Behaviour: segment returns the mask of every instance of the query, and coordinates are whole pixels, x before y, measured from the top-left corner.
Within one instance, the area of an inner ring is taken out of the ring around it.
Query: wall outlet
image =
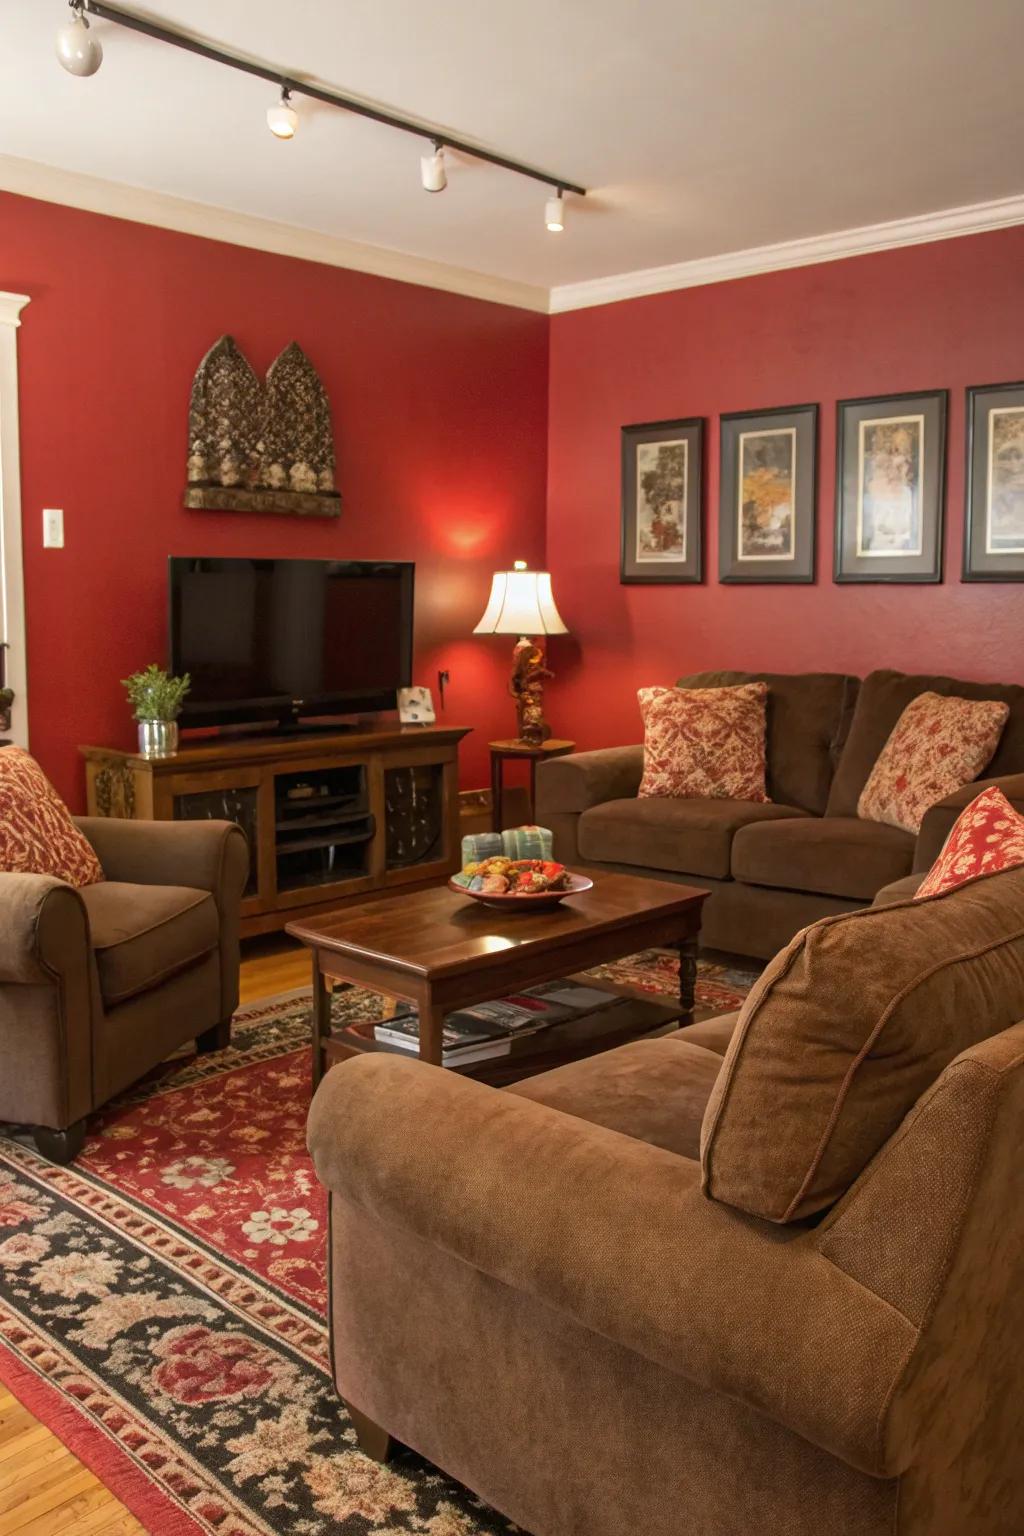
[[[43,509],[43,548],[64,548],[64,518],[63,509]]]

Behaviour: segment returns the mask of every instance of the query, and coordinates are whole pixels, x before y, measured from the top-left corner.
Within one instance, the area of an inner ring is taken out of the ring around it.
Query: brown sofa
[[[1011,713],[983,782],[999,781],[1012,801],[1024,811],[1024,687],[879,671],[863,680],[840,674],[703,673],[679,679],[680,687],[699,688],[763,680],[768,684],[767,783],[771,804],[726,800],[637,798],[644,753],[641,745],[578,753],[542,764],[538,768],[536,819],[554,832],[556,857],[568,864],[650,874],[699,886],[712,892],[704,908],[702,942],[706,947],[767,959],[801,928],[821,917],[851,911],[871,902],[880,889],[921,876],[930,866],[966,797],[960,792],[929,811],[917,838],[898,828],[857,818],[857,801],[873,765],[906,704],[923,691],[1007,701]]]
[[[230,822],[165,823],[88,818],[77,821],[99,856],[107,880],[78,890],[50,876],[0,873],[0,1120],[33,1127],[38,1149],[57,1162],[70,1162],[82,1144],[85,1116],[193,1037],[204,1050],[228,1044],[231,1017],[238,1002],[240,902],[249,864],[245,834]]]
[[[330,1070],[313,1100],[309,1145],[331,1197],[330,1313],[334,1375],[368,1453],[385,1457],[393,1435],[460,1480],[534,1536],[755,1536],[1019,1536],[1024,1529],[1021,1393],[1024,1376],[1024,1210],[1019,1195],[1024,1116],[1024,884],[1016,869],[922,902],[882,906],[814,924],[770,965],[740,1013],[574,1063],[500,1093],[454,1073],[391,1055],[367,1055]]]

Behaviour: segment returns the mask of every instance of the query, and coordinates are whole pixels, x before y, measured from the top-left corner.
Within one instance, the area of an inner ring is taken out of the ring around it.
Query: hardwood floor
[[[132,1536],[146,1530],[88,1469],[87,1469],[0,1384],[0,1536]],[[310,964],[307,952],[288,938],[273,936],[243,944],[240,990],[242,1004],[308,985]]]

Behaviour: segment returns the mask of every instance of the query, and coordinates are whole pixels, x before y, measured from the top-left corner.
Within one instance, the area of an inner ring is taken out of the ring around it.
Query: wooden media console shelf
[[[249,839],[252,863],[242,907],[243,936],[273,931],[299,915],[327,911],[378,891],[429,883],[448,876],[460,866],[457,753],[467,728],[393,726],[345,731],[310,731],[287,735],[229,735],[186,742],[173,757],[153,760],[110,748],[84,747],[89,815],[161,820],[226,819],[239,823]]]

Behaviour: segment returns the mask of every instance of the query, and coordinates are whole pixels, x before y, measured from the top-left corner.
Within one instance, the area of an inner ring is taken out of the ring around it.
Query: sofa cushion
[[[679,1033],[657,1039],[639,1041],[577,1061],[510,1086],[507,1091],[694,1160],[699,1159],[701,1125],[710,1093],[723,1064],[721,1055],[695,1044],[684,1043]]]
[[[707,1112],[702,1137],[703,1185],[708,1196],[767,1220],[784,1223],[807,1217],[831,1205],[846,1191],[945,1067],[962,1051],[1024,1019],[1024,867],[988,875],[938,895],[821,920],[803,931],[769,964],[745,1002]]]
[[[153,886],[111,881],[83,888],[81,894],[87,910],[103,1002],[111,1007],[161,982],[169,975],[196,961],[219,946],[219,925],[217,909],[211,894],[190,887]]]
[[[772,824],[748,825],[738,829],[732,847],[731,871],[734,879],[757,885],[870,901],[880,887],[911,872],[915,839],[906,831],[880,823],[842,817],[814,818]]]
[[[686,1026],[675,1034],[666,1038],[676,1038],[685,1043],[690,1043],[701,1046],[724,1057],[736,1026],[739,1016],[739,1010],[699,1020],[693,1024]]]
[[[732,840],[737,829],[753,822],[798,819],[804,814],[791,807],[737,800],[652,798],[613,800],[587,810],[581,815],[578,830],[578,846],[583,860],[614,863],[723,879],[729,877]]]
[[[986,872],[1005,869],[1024,864],[1024,817],[1015,810],[999,787],[991,786],[979,795],[961,812],[932,868],[926,874],[917,893],[921,898],[953,887]]]
[[[639,688],[638,697],[644,728],[644,768],[638,792],[640,797],[721,798],[766,802],[766,684],[756,683],[727,688],[695,690],[659,687]]]
[[[0,750],[0,870],[7,873],[49,875],[76,887],[83,887],[104,880],[103,870],[92,845],[74,823],[67,807],[32,756],[19,746],[8,746]]]
[[[923,691],[975,700],[1000,700],[1010,705],[1010,712],[998,746],[985,772],[987,779],[1024,771],[1024,686],[1005,684],[982,684],[938,676],[911,675],[893,671],[874,671],[862,682],[848,737],[834,776],[826,810],[828,815],[855,816],[858,800],[875,763],[906,706]]]
[[[924,878],[922,873],[913,873],[882,887],[876,894],[872,904],[876,906],[892,905],[897,902],[909,900],[916,895]]]
[[[854,676],[826,673],[785,674],[762,672],[717,671],[694,674],[677,680],[680,688],[723,687],[758,681],[768,684],[767,719],[767,791],[771,800],[820,815],[825,811],[834,770],[852,718],[859,682]]]
[[[952,793],[976,780],[995,752],[1010,710],[1006,701],[964,699],[927,692],[917,696],[903,712],[881,752],[858,799],[858,815],[864,819],[887,823],[917,834],[927,811]]]

